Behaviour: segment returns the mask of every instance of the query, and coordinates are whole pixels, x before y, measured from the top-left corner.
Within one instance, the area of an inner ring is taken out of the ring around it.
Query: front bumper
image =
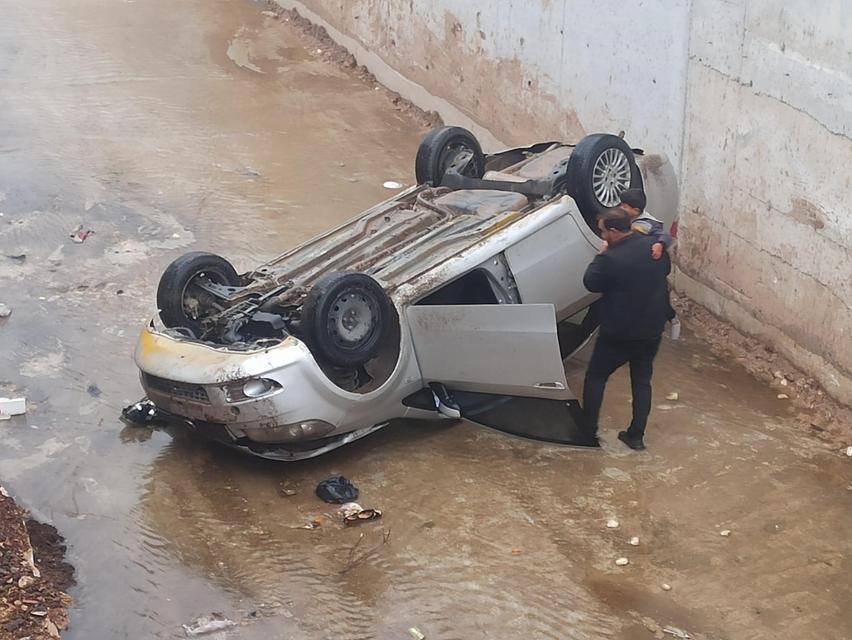
[[[276,346],[248,351],[238,351],[204,344],[167,335],[150,326],[142,331],[134,358],[141,372],[141,381],[147,395],[157,406],[172,414],[188,419],[203,429],[208,428],[217,440],[227,440],[229,435],[235,443],[246,440],[257,443],[289,443],[320,439],[375,424],[361,425],[347,421],[348,408],[352,401],[348,394],[331,383],[316,363],[306,345],[291,336]],[[269,393],[256,398],[234,397],[237,391],[247,380],[269,379],[275,383]]]

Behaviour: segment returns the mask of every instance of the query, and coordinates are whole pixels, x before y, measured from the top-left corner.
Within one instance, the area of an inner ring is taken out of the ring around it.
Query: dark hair
[[[629,215],[621,209],[617,208],[610,208],[598,216],[598,219],[602,221],[604,228],[624,232],[630,232],[632,221]]]
[[[631,188],[623,191],[620,195],[620,200],[622,204],[625,204],[640,210],[640,211],[644,211],[646,204],[646,196],[644,192],[641,188]]]

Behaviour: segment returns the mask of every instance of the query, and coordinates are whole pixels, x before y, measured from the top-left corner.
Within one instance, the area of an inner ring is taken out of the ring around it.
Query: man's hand
[[[651,253],[654,260],[658,260],[662,257],[665,247],[663,243],[657,242],[652,245],[652,249]]]
[[[607,251],[608,247],[608,242],[604,240],[605,241],[602,241],[601,247],[598,253],[601,254]]]

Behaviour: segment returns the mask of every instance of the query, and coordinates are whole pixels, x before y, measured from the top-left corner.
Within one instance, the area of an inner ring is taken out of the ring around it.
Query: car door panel
[[[569,399],[574,397],[568,388],[560,355],[553,305],[499,305],[457,305],[413,306],[407,312],[416,357],[425,382],[441,382],[454,390],[560,399]]]

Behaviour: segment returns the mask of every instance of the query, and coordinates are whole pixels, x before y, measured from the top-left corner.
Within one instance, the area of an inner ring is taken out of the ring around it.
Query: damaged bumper
[[[347,401],[325,376],[304,344],[291,336],[277,345],[250,351],[238,351],[177,338],[161,332],[152,324],[142,332],[134,356],[141,373],[141,381],[147,395],[158,407],[169,413],[189,420],[200,430],[220,441],[286,444],[317,440],[335,435],[346,414]]]

